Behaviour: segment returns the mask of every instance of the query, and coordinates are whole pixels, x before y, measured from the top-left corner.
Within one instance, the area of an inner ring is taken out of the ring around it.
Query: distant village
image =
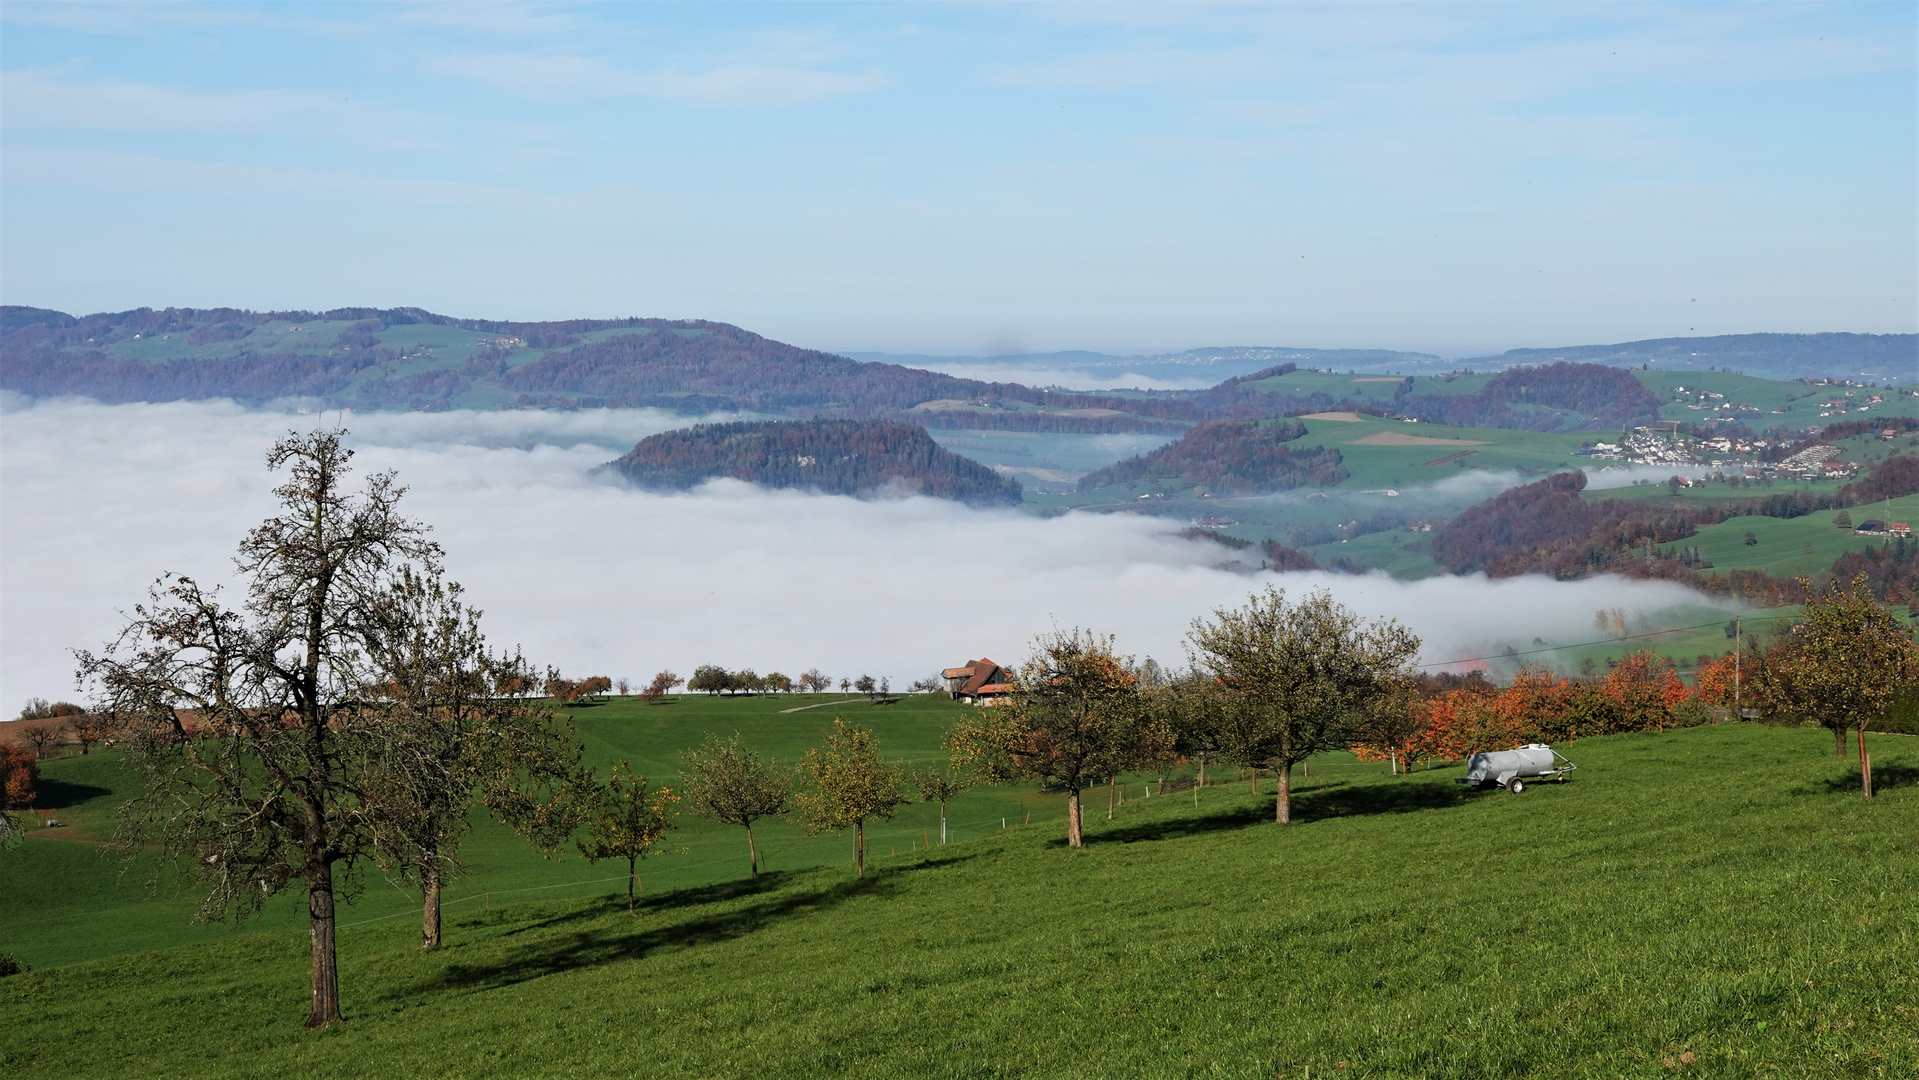
[[[1741,476],[1752,479],[1850,479],[1858,475],[1859,463],[1840,459],[1841,449],[1828,443],[1809,447],[1778,462],[1763,462],[1757,459],[1761,452],[1779,444],[1765,437],[1731,437],[1687,438],[1670,431],[1638,426],[1616,443],[1596,442],[1575,452],[1576,456],[1599,461],[1617,461],[1628,464],[1720,469],[1714,480]],[[1900,431],[1890,427],[1879,434],[1883,439],[1894,439]],[[1680,486],[1690,486],[1693,480],[1679,476]]]

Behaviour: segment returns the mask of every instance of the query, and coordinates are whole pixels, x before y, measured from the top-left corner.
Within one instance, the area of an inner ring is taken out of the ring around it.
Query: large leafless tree
[[[391,473],[372,474],[356,494],[347,488],[350,454],[337,431],[289,435],[270,449],[267,466],[288,476],[275,491],[281,509],[244,537],[235,563],[248,591],[242,609],[226,607],[216,591],[178,574],[162,577],[119,635],[100,655],[80,653],[80,672],[106,709],[130,722],[126,746],[143,788],[122,810],[120,842],[129,852],[151,844],[190,864],[208,887],[201,918],[243,917],[283,890],[304,889],[308,906],[311,976],[310,1027],[326,1026],[342,1019],[335,942],[336,894],[353,888],[356,864],[372,849],[378,825],[369,788],[385,742],[402,734],[381,709],[369,707],[368,688],[379,681],[370,656],[380,637],[380,610],[403,567],[437,575],[440,553],[423,526],[398,512],[402,490]]]

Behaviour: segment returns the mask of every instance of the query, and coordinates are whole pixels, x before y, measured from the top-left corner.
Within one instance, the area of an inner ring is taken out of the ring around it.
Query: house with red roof
[[[981,658],[962,666],[945,669],[941,673],[951,699],[962,703],[990,706],[1002,699],[1013,690],[1012,673],[989,659]]]

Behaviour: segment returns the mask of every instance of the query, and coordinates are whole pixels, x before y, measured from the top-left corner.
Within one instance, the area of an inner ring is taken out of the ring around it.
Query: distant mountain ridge
[[[1810,334],[1755,333],[1706,337],[1662,338],[1607,345],[1515,349],[1496,355],[1457,362],[1462,366],[1493,369],[1564,361],[1630,367],[1647,364],[1666,370],[1704,370],[1729,368],[1740,373],[1773,379],[1840,378],[1908,384],[1919,380],[1919,334],[1814,333]]]
[[[1542,395],[1547,374],[1562,388],[1600,385],[1606,372],[1645,364],[1768,370],[1767,365],[1824,376],[1919,381],[1919,335],[1762,334],[1513,351],[1477,361],[1448,361],[1418,352],[1215,346],[1152,358],[1115,358],[1128,367],[1161,362],[1185,384],[1237,372],[1203,388],[1147,391],[1072,391],[857,359],[783,343],[722,322],[657,318],[587,319],[540,322],[455,318],[413,308],[254,312],[234,308],[137,310],[77,317],[43,308],[0,307],[0,389],[38,397],[80,395],[111,403],[231,398],[249,405],[291,400],[319,406],[414,410],[515,408],[654,407],[694,416],[729,413],[790,418],[891,419],[936,429],[1082,433],[1148,432],[1178,434],[1204,422],[1266,419],[1329,409],[1354,409],[1476,426],[1571,430],[1638,422],[1658,405],[1628,385],[1619,393]],[[1475,395],[1487,374],[1455,380],[1450,369],[1538,369],[1540,378],[1498,378]],[[1107,353],[1029,354],[1026,361],[1092,365]],[[1358,372],[1419,369],[1403,386]]]

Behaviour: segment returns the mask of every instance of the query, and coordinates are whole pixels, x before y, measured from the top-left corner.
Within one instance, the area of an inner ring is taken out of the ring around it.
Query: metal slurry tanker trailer
[[[1563,783],[1567,773],[1578,767],[1544,744],[1530,744],[1507,751],[1474,753],[1468,760],[1466,777],[1457,778],[1457,782],[1477,787],[1495,784],[1515,794],[1524,790],[1525,780],[1550,778]]]

